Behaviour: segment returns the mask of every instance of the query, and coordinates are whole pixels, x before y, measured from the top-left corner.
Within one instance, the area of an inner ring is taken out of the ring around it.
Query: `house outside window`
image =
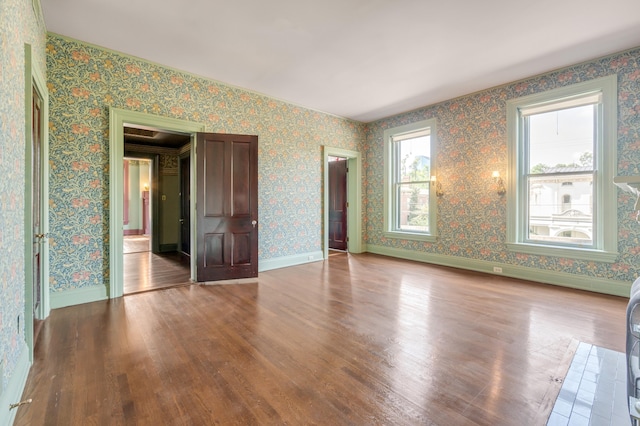
[[[563,195],[562,205],[562,209],[563,213],[571,209],[571,195],[567,194]],[[591,206],[588,207],[591,209]]]
[[[436,236],[436,206],[437,202],[431,179],[435,169],[435,143],[436,125],[435,120],[431,119],[389,129],[384,132],[385,150],[385,185],[384,200],[385,208],[384,223],[385,237],[427,241],[434,241]]]
[[[615,261],[617,254],[616,191],[612,181],[616,168],[617,94],[617,80],[615,75],[508,101],[509,168],[510,174],[508,201],[507,246],[511,251],[611,262]]]

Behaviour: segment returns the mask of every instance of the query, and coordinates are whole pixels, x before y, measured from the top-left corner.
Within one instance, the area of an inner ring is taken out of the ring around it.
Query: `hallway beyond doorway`
[[[129,294],[178,286],[192,284],[190,277],[190,262],[188,258],[176,252],[157,254],[148,251],[146,252],[129,253],[123,255],[124,271],[124,295]]]
[[[150,252],[150,235],[130,235],[128,236],[123,236],[123,254],[135,253],[142,252]]]

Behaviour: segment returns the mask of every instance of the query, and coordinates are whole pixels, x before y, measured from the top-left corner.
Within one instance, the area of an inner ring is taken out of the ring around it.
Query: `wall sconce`
[[[492,176],[494,179],[497,185],[497,194],[500,195],[504,195],[506,192],[506,188],[504,184],[503,180],[500,175],[499,171],[493,171]]]
[[[148,191],[149,189],[149,185],[145,183],[143,186],[144,190],[144,191]]]
[[[431,176],[431,183],[435,186],[436,196],[439,197],[440,197],[444,195],[444,191],[442,189],[441,183],[438,181],[437,180],[435,175]]]

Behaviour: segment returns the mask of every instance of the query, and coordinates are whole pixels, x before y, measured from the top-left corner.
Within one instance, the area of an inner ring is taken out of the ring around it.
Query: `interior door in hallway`
[[[348,171],[346,158],[338,161],[331,161],[328,163],[329,167],[329,231],[329,248],[340,250],[347,250],[347,173]]]
[[[257,277],[258,273],[258,170],[258,136],[204,133],[198,133],[196,149],[196,174],[197,178],[196,223],[197,237],[196,248],[197,270],[197,282]]]
[[[180,240],[180,251],[183,255],[190,256],[190,246],[191,242],[190,233],[190,173],[191,175],[190,164],[191,159],[187,156],[180,158]]]

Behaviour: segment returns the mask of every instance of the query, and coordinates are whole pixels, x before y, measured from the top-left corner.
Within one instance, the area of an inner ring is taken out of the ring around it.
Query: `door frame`
[[[50,312],[49,271],[49,242],[48,238],[49,226],[49,177],[48,92],[45,79],[33,62],[30,44],[25,44],[25,194],[24,198],[25,260],[25,312],[24,316],[25,338],[29,351],[29,360],[33,361],[34,338],[33,331],[34,320],[33,303],[34,298],[33,289],[33,218],[31,200],[33,195],[32,188],[32,112],[33,90],[37,91],[43,102],[41,117],[42,138],[40,147],[41,153],[41,204],[41,233],[45,234],[41,250],[41,292],[40,305],[34,315],[39,319],[46,319]]]
[[[123,296],[123,176],[124,138],[124,125],[153,127],[162,130],[191,134],[191,162],[192,170],[195,170],[195,147],[196,133],[205,131],[204,124],[173,118],[159,116],[140,112],[120,109],[111,107],[109,111],[109,187],[109,211],[110,215],[109,224],[109,299]],[[192,215],[195,216],[195,178],[191,172],[191,207]],[[194,251],[195,231],[195,224],[192,220],[191,227],[192,238],[191,246]],[[191,279],[195,279],[195,257],[191,258]]]
[[[340,148],[330,147],[325,145],[323,148],[323,253],[324,259],[328,259],[329,243],[329,199],[328,164],[330,156],[346,158],[349,172],[347,174],[347,223],[348,251],[352,253],[362,253],[362,164],[360,152]]]

